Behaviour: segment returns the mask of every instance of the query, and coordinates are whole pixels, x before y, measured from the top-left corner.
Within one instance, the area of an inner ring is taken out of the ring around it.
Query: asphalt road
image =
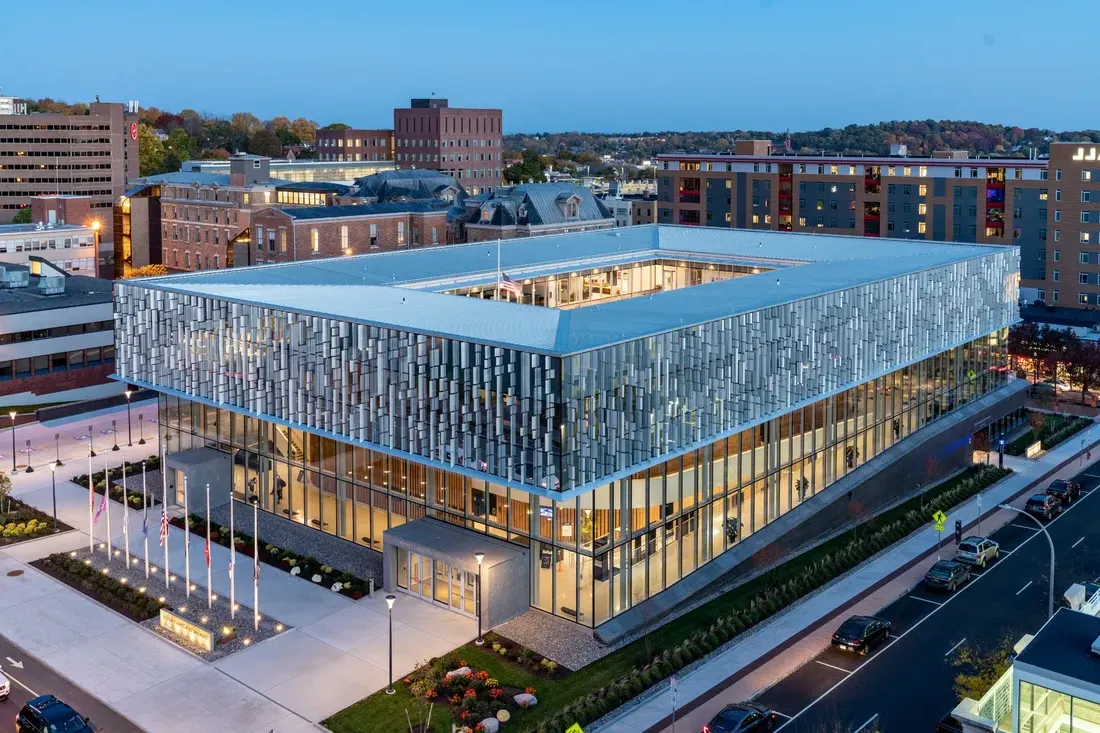
[[[953,690],[953,679],[961,670],[955,663],[960,649],[992,650],[1038,630],[1047,618],[1050,547],[1032,520],[1022,516],[991,535],[1001,545],[1001,558],[983,571],[977,569],[971,581],[952,595],[917,587],[876,614],[892,623],[890,640],[866,658],[829,649],[754,699],[776,711],[784,722],[777,729],[786,733],[856,731],[877,713],[881,733],[928,733],[959,703]],[[1071,583],[1097,578],[1100,569],[1100,465],[1092,464],[1075,478],[1083,487],[1083,495],[1047,525],[1056,549],[1055,604]],[[944,549],[945,559],[954,553],[954,543]]]
[[[53,694],[72,707],[79,713],[91,719],[94,728],[105,733],[142,733],[142,730],[84,691],[76,687],[35,658],[26,654],[7,639],[0,635],[0,671],[11,680],[11,693],[9,698],[0,704],[0,733],[15,733],[15,716],[26,701],[38,695]]]

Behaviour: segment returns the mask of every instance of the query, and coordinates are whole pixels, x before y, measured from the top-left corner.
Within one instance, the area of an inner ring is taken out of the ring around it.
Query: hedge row
[[[978,468],[973,477],[963,480],[928,503],[923,511],[911,510],[899,519],[876,528],[868,534],[855,537],[837,551],[807,566],[803,571],[780,586],[759,593],[748,605],[718,619],[706,629],[700,629],[676,646],[658,653],[650,663],[575,701],[530,730],[540,733],[563,733],[573,723],[585,725],[602,717],[642,692],[703,657],[740,634],[853,568],[873,555],[927,524],[929,515],[937,510],[948,510],[1011,473],[1011,469],[989,466]]]
[[[163,605],[154,597],[143,594],[137,589],[123,584],[113,577],[96,570],[82,561],[63,553],[56,553],[32,563],[37,568],[133,620],[140,622],[158,615]]]
[[[1082,431],[1092,423],[1090,419],[1079,417],[1070,417],[1064,426],[1052,433],[1042,440],[1041,448],[1045,450],[1048,450],[1063,442],[1075,434]]]

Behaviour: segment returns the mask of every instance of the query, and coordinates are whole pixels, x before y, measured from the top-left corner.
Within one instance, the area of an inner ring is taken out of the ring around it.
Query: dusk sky
[[[174,3],[57,0],[5,4],[7,35],[0,49],[0,93],[37,98],[45,95],[69,101],[131,100],[173,111],[188,108],[221,116],[244,110],[266,119],[278,115],[369,127],[392,126],[392,108],[434,92],[458,106],[503,108],[505,132],[784,129],[800,130],[895,119],[963,119],[1065,130],[1100,127],[1100,94],[1086,64],[1100,41],[1100,2],[1090,0],[970,2],[931,0],[922,3],[875,0],[771,0],[588,2],[450,1],[337,3],[229,0]]]

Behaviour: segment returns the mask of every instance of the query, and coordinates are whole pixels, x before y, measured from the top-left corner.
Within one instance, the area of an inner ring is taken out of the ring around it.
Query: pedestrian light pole
[[[55,453],[56,457],[55,464],[57,467],[61,467],[65,464],[60,459],[59,447],[60,433],[55,433]]]
[[[56,493],[56,470],[57,466],[55,464],[51,464],[51,482],[53,511],[53,531],[56,533],[58,529]]]
[[[143,414],[139,412],[139,438],[138,445],[145,445],[146,443],[143,432]]]
[[[12,435],[12,472],[15,473],[16,469],[16,458],[17,454],[16,443],[16,420],[17,412],[13,410],[9,412],[12,423],[11,429]]]
[[[127,399],[127,415],[128,437],[128,448],[133,446],[132,437],[131,403],[131,399],[134,392],[132,389],[127,389],[124,393]]]
[[[393,637],[392,612],[396,596],[393,594],[386,594],[385,599],[388,607],[389,629],[389,683],[385,691],[386,695],[391,695],[396,694],[392,684],[393,676]]]
[[[478,632],[475,644],[479,646],[484,645],[484,639],[482,635],[482,579],[481,575],[482,569],[482,564],[486,553],[478,551],[474,554],[478,565],[477,580],[477,610]]]
[[[1049,581],[1048,598],[1048,619],[1054,615],[1054,583],[1055,561],[1055,549],[1054,544],[1046,526],[1041,523],[1037,518],[1026,512],[1018,508],[1005,504],[1000,504],[999,508],[1015,512],[1019,514],[1027,517],[1035,523],[1046,537],[1049,545],[1050,553]]]

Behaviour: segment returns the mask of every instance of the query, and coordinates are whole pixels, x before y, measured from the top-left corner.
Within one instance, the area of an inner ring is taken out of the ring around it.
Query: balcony
[[[687,191],[681,190],[679,194],[679,203],[691,203],[695,204],[700,203],[701,197],[700,191]]]

